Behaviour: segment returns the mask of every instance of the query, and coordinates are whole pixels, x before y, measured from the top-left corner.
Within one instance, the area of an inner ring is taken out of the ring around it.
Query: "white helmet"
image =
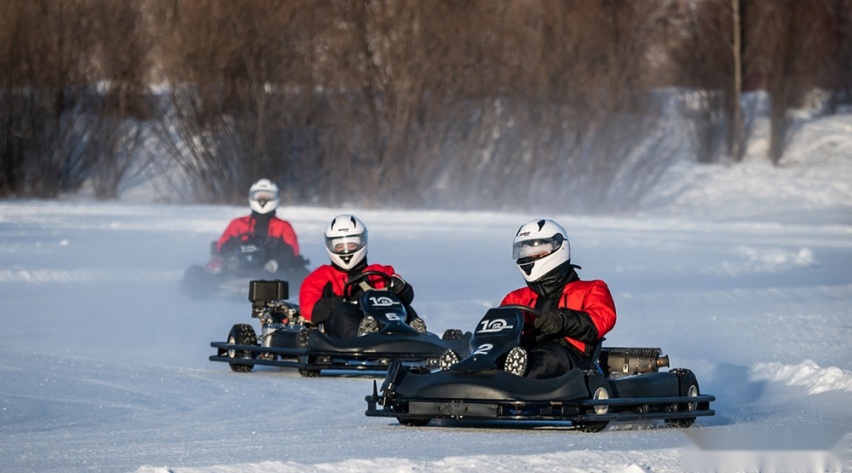
[[[534,283],[550,272],[564,263],[570,262],[570,244],[565,229],[553,220],[547,219],[537,219],[529,222],[520,227],[513,241],[513,258],[527,283]]]
[[[334,218],[329,225],[324,234],[326,247],[331,260],[334,264],[347,271],[355,267],[365,259],[367,252],[367,240],[368,232],[363,222],[353,215],[343,214]]]
[[[279,202],[278,191],[278,187],[268,179],[260,179],[251,186],[248,196],[249,205],[252,210],[260,214],[266,214],[274,211],[277,207]]]

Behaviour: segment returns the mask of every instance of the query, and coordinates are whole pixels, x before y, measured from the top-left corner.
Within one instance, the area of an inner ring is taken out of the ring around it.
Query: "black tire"
[[[299,374],[303,377],[310,378],[315,378],[320,376],[320,370],[315,370],[300,369],[298,370]]]
[[[431,418],[416,418],[402,417],[398,417],[397,419],[399,423],[407,427],[419,427],[426,426],[431,420]]]
[[[463,336],[463,332],[459,329],[446,329],[442,336],[442,340],[460,340]]]
[[[256,334],[253,327],[247,324],[235,324],[232,328],[228,336],[228,343],[234,345],[258,345]],[[254,358],[254,352],[243,350],[228,350],[226,353],[229,358],[251,359]],[[253,369],[253,365],[246,364],[228,363],[233,372],[249,372]]]
[[[183,279],[180,284],[180,291],[182,294],[195,299],[203,299],[212,296],[215,291],[216,283],[215,285],[216,276],[207,272],[204,268],[198,265],[193,265],[186,270]]]
[[[682,397],[694,397],[700,394],[699,386],[696,378],[694,374],[691,370],[680,368],[669,370],[676,375],[678,379],[678,395]],[[676,428],[689,428],[695,421],[697,417],[687,417],[683,418],[666,419],[665,422],[668,426]],[[672,406],[672,411],[677,412],[682,412],[693,411],[697,409],[697,403],[679,403]]]
[[[600,377],[592,377],[588,379],[588,388],[592,399],[597,400],[608,399],[612,398],[612,391],[608,382],[604,379]],[[577,429],[583,432],[592,433],[602,432],[608,425],[610,421],[585,421],[583,422],[577,422],[574,424]],[[597,414],[599,415],[608,414],[610,410],[608,406],[596,406],[588,410],[587,414]]]

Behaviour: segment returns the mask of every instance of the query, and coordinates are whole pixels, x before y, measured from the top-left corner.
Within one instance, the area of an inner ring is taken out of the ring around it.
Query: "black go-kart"
[[[481,320],[471,341],[470,354],[449,367],[438,371],[409,368],[396,364],[390,367],[379,392],[375,380],[372,394],[366,396],[367,416],[396,418],[399,423],[408,426],[424,426],[434,419],[462,419],[551,422],[569,422],[577,429],[586,432],[597,432],[605,429],[610,421],[633,421],[659,418],[672,427],[690,427],[698,416],[711,416],[716,413],[708,407],[716,397],[700,393],[696,377],[690,370],[682,368],[660,371],[670,364],[660,348],[641,348],[603,347],[598,343],[594,349],[592,369],[586,370],[575,368],[556,378],[544,379],[528,379],[506,372],[503,367],[508,351],[520,344],[524,321],[523,311],[535,312],[533,308],[518,306],[491,308]]]
[[[472,334],[449,328],[441,337],[428,331],[422,333],[406,323],[407,311],[399,299],[390,291],[365,288],[357,299],[365,316],[372,316],[377,325],[377,331],[352,338],[338,338],[325,333],[322,324],[316,325],[306,322],[301,316],[297,305],[287,301],[288,286],[285,281],[257,281],[249,284],[249,299],[252,304],[252,317],[258,318],[262,328],[259,336],[250,324],[237,324],[233,326],[226,341],[211,342],[211,346],[217,349],[217,354],[209,357],[211,361],[228,363],[234,372],[250,372],[257,364],[297,369],[303,377],[317,377],[324,371],[339,370],[345,372],[366,374],[379,371],[382,376],[393,362],[406,367],[436,368],[439,363],[440,356],[448,349],[467,351]],[[371,275],[385,275],[377,272],[366,272],[347,283],[345,293],[353,294],[352,288],[364,282]]]
[[[195,298],[206,298],[211,296],[244,294],[251,280],[278,279],[288,281],[290,289],[297,291],[303,280],[309,272],[307,266],[310,262],[302,256],[275,259],[275,263],[270,263],[271,257],[260,240],[243,243],[222,255],[218,254],[215,241],[211,242],[211,259],[220,259],[220,266],[214,270],[208,265],[192,265],[185,272],[180,284],[180,293]]]

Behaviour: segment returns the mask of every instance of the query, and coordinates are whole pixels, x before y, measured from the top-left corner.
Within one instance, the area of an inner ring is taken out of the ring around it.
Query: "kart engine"
[[[269,347],[272,339],[272,334],[285,327],[303,323],[298,306],[285,300],[289,297],[289,287],[287,281],[277,280],[270,281],[262,280],[254,280],[249,282],[249,300],[252,304],[252,317],[258,318],[261,325],[261,334],[259,339],[262,346]]]
[[[252,305],[252,316],[257,318],[259,313],[264,311],[269,308],[271,304],[285,300],[289,297],[289,286],[287,281],[277,280],[270,281],[262,280],[254,280],[249,282],[249,291],[248,298]]]
[[[641,373],[657,372],[660,368],[669,366],[669,360],[667,355],[663,355],[661,348],[635,348],[607,347],[602,349],[600,357],[600,365],[611,376],[640,374]]]

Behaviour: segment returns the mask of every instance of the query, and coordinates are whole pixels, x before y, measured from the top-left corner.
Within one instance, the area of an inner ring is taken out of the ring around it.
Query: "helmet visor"
[[[366,237],[363,235],[349,235],[351,236],[333,237],[326,237],[326,245],[328,250],[332,253],[342,255],[356,252],[366,246]]]
[[[560,248],[565,239],[561,234],[557,233],[551,237],[523,240],[514,242],[513,247],[513,259],[522,259],[525,261],[532,261],[549,255]]]
[[[251,192],[249,196],[250,200],[256,201],[267,202],[277,200],[278,196],[276,192],[269,190],[258,190]]]

